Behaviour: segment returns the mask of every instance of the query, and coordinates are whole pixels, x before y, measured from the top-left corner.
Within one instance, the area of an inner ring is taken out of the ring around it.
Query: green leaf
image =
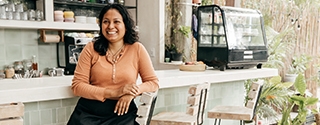
[[[318,102],[318,98],[311,97],[307,97],[309,98],[306,98],[306,102],[305,103],[307,106],[310,105],[316,104]]]
[[[297,96],[295,95],[290,97],[291,101],[293,101],[295,104],[300,106],[303,105],[306,100],[306,98],[302,96]]]
[[[306,83],[304,77],[301,73],[297,76],[297,77],[294,84],[295,89],[302,95],[304,95],[306,90],[306,86],[307,88]]]
[[[311,110],[313,114],[318,114],[320,112],[316,109],[313,109]]]
[[[269,81],[271,82],[269,83],[277,84],[281,83],[281,76],[276,76],[272,77]]]
[[[292,106],[291,108],[283,109],[282,113],[282,117],[280,121],[278,121],[278,125],[291,125],[291,120],[289,116],[290,116],[290,113],[292,109]]]
[[[291,82],[285,82],[281,84],[279,84],[279,87],[284,88],[289,88],[290,87],[295,83]]]

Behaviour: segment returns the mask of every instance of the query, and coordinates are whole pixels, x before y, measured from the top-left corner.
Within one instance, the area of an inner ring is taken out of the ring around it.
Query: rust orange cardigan
[[[139,74],[141,79],[140,92],[147,92],[156,91],[159,87],[158,83],[158,79],[156,75],[150,58],[145,48],[141,43],[137,42],[131,45],[127,44],[125,46],[120,53],[121,56],[118,58],[117,62],[113,65],[111,60],[112,56],[109,52],[104,56],[99,55],[93,48],[93,42],[89,42],[84,48],[81,53],[77,64],[72,82],[72,87],[73,92],[76,96],[80,96],[88,99],[92,99],[101,101],[105,101],[104,94],[105,88],[113,89],[117,89],[125,84],[140,84],[140,83],[136,83]]]

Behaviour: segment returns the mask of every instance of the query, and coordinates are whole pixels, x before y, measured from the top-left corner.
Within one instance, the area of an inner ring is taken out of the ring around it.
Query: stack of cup
[[[64,22],[74,22],[74,12],[72,11],[64,11]]]
[[[75,22],[78,23],[88,23],[85,21],[87,21],[86,17],[87,18],[86,16],[75,16]]]
[[[54,21],[57,22],[63,22],[64,20],[64,15],[63,11],[57,10],[55,11],[54,12]]]
[[[92,24],[96,24],[97,22],[96,21],[96,17],[87,17],[86,23]]]

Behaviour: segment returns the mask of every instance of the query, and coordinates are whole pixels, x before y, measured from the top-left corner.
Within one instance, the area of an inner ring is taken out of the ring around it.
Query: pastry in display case
[[[257,66],[257,68],[261,68],[263,62],[267,61],[268,56],[266,39],[262,14],[257,10],[240,8],[223,6],[213,5],[206,6],[199,6],[197,11],[198,19],[198,27],[197,60],[202,61],[207,65],[211,67],[218,68],[221,70],[230,69],[241,69],[252,68]]]

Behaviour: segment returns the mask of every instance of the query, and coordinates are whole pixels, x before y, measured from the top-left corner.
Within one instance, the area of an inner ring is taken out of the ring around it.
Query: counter
[[[50,100],[70,98],[75,97],[72,92],[70,88],[71,82],[73,76],[64,76],[62,77],[47,77],[27,79],[8,79],[0,80],[0,104],[14,102],[30,102]],[[160,90],[161,89],[186,86],[202,82],[219,83],[235,81],[239,81],[249,79],[261,78],[270,77],[278,75],[278,69],[272,69],[264,68],[262,69],[241,69],[221,71],[217,70],[208,70],[201,72],[190,72],[175,70],[157,70],[156,73],[159,79]],[[139,79],[136,83],[141,83]]]
[[[158,92],[155,108],[153,114],[165,111],[172,111],[185,112],[187,105],[186,101],[187,101],[189,85],[206,82],[210,82],[211,84],[205,112],[217,105],[232,105],[239,106],[243,105],[245,92],[244,81],[248,79],[264,78],[278,75],[278,69],[269,69],[265,68],[263,69],[239,69],[222,71],[209,69],[202,72],[190,72],[175,70],[157,70],[156,73],[159,79],[160,90]],[[23,102],[25,106],[24,119],[23,117],[24,125],[65,125],[67,122],[78,100],[78,97],[74,96],[70,88],[71,82],[73,76],[66,76],[62,77],[47,77],[27,79],[8,79],[0,80],[0,104],[14,102]],[[222,124],[234,125],[238,125],[239,121],[226,121],[224,120]],[[212,125],[214,121],[205,117],[203,125]],[[140,100],[138,96],[135,100],[136,101]],[[139,78],[137,82],[139,84],[141,80]]]

